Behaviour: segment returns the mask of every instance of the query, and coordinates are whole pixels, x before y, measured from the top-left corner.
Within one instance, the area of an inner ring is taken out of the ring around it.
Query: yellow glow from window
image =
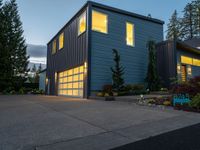
[[[63,76],[67,76],[67,72],[66,70],[63,74]]]
[[[184,56],[181,56],[181,63],[188,64],[192,65],[193,63],[193,62],[192,58]]]
[[[79,82],[79,88],[83,88],[83,82]]]
[[[67,82],[67,78],[63,78],[63,83],[66,83]]]
[[[52,46],[52,54],[55,54],[56,52],[56,40],[54,40]]]
[[[68,82],[72,82],[72,76],[69,76],[68,78]]]
[[[83,74],[80,74],[80,80],[83,80]]]
[[[73,73],[73,69],[72,69],[68,71],[68,75],[72,75]]]
[[[80,73],[83,73],[84,71],[84,67],[82,65],[80,68]]]
[[[68,90],[68,95],[72,96],[73,95],[73,91],[72,90]]]
[[[67,88],[69,88],[69,89],[73,87],[73,84],[71,83],[69,83]]]
[[[86,11],[79,19],[79,23],[78,34],[79,35],[86,31]]]
[[[78,90],[73,90],[73,94],[74,96],[78,96],[79,94],[78,95]]]
[[[92,11],[92,30],[95,31],[101,32],[103,33],[107,33],[107,24],[108,20],[107,15],[96,11]]]
[[[132,46],[134,46],[134,25],[130,23],[126,23],[126,41],[127,45]]]
[[[191,66],[188,66],[187,71],[188,75],[192,75],[192,70]]]
[[[75,75],[73,79],[73,81],[78,81],[79,79],[79,75]]]
[[[67,84],[63,84],[63,88],[66,89],[67,88]]]
[[[74,82],[76,83],[73,83],[73,88],[74,88],[78,89],[79,87],[79,86],[78,82]]]
[[[59,37],[59,50],[63,48],[64,46],[64,33],[62,33]]]
[[[198,59],[193,59],[193,65],[198,66],[200,66],[200,60]]]
[[[60,95],[77,96],[83,96],[83,88],[84,84],[83,80],[84,74],[84,70],[85,66],[83,65],[66,71],[61,72],[57,75],[59,75],[58,94]],[[87,64],[86,62],[86,66],[87,68]]]
[[[78,67],[74,69],[74,74],[78,74],[79,72],[79,67]]]
[[[181,67],[178,63],[177,68],[177,73],[180,74],[181,72]]]

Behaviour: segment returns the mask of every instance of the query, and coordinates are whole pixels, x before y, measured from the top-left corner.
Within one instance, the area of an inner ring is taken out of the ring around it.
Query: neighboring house
[[[163,83],[164,86],[169,87],[172,80],[170,79],[176,78],[180,81],[184,82],[193,77],[198,76],[200,75],[200,49],[198,48],[200,45],[200,40],[197,42],[196,38],[194,43],[194,40],[189,40],[184,42],[176,41],[166,41],[162,42],[157,45],[157,53],[158,71],[160,78]]]
[[[46,69],[42,70],[39,74],[39,89],[45,91],[46,87]]]
[[[144,16],[118,9],[93,2],[87,2],[75,16],[52,38],[48,44],[47,59],[47,66],[48,90],[51,95],[61,95],[87,98],[92,95],[97,91],[102,90],[103,85],[112,84],[112,74],[110,68],[114,65],[112,49],[117,49],[121,57],[121,62],[125,69],[124,79],[126,84],[131,84],[144,83],[146,75],[148,63],[148,51],[146,45],[149,40],[154,40],[160,43],[163,39],[163,21]]]

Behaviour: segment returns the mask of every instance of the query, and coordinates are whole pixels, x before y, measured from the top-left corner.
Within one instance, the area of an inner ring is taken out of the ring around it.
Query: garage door
[[[83,88],[84,72],[84,66],[80,66],[69,70],[63,71],[65,72],[60,72],[58,75],[58,95],[70,96],[77,97],[83,97]]]

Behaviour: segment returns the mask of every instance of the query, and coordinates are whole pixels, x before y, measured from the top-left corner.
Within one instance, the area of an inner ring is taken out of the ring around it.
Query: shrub
[[[104,97],[104,93],[102,92],[98,92],[96,95],[99,97]]]
[[[120,91],[119,94],[120,96],[131,95],[135,95],[146,94],[146,89],[145,91],[144,85],[140,84],[128,84],[124,86],[123,91]]]
[[[194,96],[189,104],[190,106],[196,108],[200,109],[200,93],[199,93],[195,96]]]
[[[104,85],[103,88],[103,92],[109,94],[107,95],[113,96],[113,90],[112,85]]]
[[[191,79],[187,82],[181,83],[176,84],[172,86],[172,90],[173,94],[189,94],[191,98],[192,97],[193,97],[198,93],[200,93],[200,76],[196,76],[198,77],[195,77]]]
[[[164,101],[163,104],[163,105],[167,106],[171,106],[171,104],[172,106],[171,101],[167,100],[168,101]]]

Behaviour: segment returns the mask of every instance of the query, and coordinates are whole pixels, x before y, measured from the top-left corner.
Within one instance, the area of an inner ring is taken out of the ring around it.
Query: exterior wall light
[[[188,75],[192,75],[192,70],[191,66],[188,66],[187,71]]]
[[[181,67],[179,63],[177,66],[177,73],[180,74],[181,74]]]

